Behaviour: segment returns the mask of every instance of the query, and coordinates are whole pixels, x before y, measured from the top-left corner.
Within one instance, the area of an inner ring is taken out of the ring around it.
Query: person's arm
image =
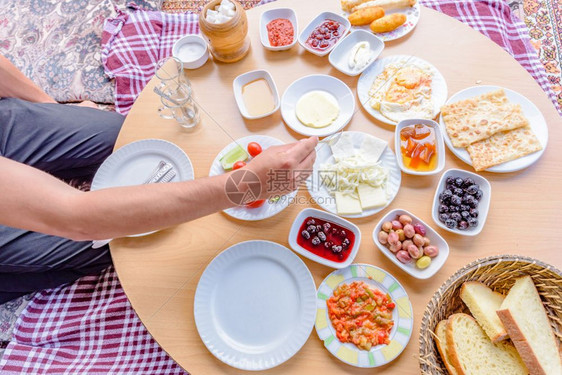
[[[8,59],[1,55],[0,56],[0,97],[7,97],[23,99],[31,102],[52,103],[56,103],[56,101],[43,91],[13,65]]]
[[[150,231],[182,223],[234,206],[226,195],[225,186],[229,174],[176,183],[155,184],[105,189],[91,192],[80,192],[48,174],[31,167],[0,157],[0,224],[60,236],[77,240],[85,240],[113,238],[125,235]],[[262,193],[260,198],[266,199],[272,195],[288,193],[290,191],[268,191],[266,182],[270,171],[282,169],[293,171],[310,171],[314,162],[317,138],[311,138],[288,145],[271,147],[260,154],[245,167],[255,173],[262,183]]]

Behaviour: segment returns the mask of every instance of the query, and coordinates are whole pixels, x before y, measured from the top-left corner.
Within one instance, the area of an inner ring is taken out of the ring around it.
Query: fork
[[[176,173],[172,165],[162,160],[160,162],[155,170],[147,180],[142,184],[159,183],[166,183],[171,181],[176,175]],[[99,248],[109,243],[113,239],[108,239],[104,240],[96,240],[92,241],[92,248],[95,249]]]

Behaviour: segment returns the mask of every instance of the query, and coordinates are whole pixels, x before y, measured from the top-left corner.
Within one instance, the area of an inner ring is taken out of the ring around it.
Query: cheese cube
[[[358,188],[358,192],[361,206],[363,210],[365,210],[383,206],[387,203],[386,194],[382,187],[373,187],[367,184],[359,184]]]
[[[344,194],[340,192],[336,192],[335,194],[337,213],[343,215],[348,215],[361,214],[362,210],[360,200],[350,195]]]

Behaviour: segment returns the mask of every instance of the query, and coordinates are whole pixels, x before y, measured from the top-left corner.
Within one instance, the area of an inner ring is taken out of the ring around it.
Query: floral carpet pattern
[[[556,94],[558,103],[562,108],[562,68],[561,64],[562,60],[562,1],[558,0],[523,0],[523,15],[522,19],[528,28],[531,42],[538,52],[539,58],[544,66],[549,80],[553,90]]]
[[[13,62],[15,66],[42,88],[58,102],[75,102],[87,99],[99,103],[113,103],[114,83],[105,75],[101,60],[100,46],[102,29],[106,18],[116,16],[118,11],[126,9],[127,0],[74,0],[70,1],[52,0],[12,0],[0,2],[0,53]],[[138,6],[156,10],[160,2],[156,0],[135,0]]]

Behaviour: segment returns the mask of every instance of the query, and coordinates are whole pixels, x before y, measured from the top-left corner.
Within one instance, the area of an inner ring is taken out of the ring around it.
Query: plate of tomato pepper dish
[[[372,368],[381,366],[391,362],[401,354],[411,337],[413,326],[413,309],[406,291],[394,277],[380,268],[366,264],[353,264],[346,268],[334,271],[324,279],[317,291],[317,313],[315,327],[318,335],[330,353],[345,363],[362,368]]]
[[[283,145],[283,142],[273,137],[260,135],[253,135],[241,138],[227,145],[216,157],[210,169],[209,176],[214,176],[243,168],[256,156],[269,147]],[[239,205],[222,211],[232,217],[240,220],[253,221],[262,220],[273,216],[284,210],[295,197],[297,192],[293,192],[283,196],[273,197],[268,200],[254,199],[250,196],[242,198]],[[258,182],[253,180],[256,174],[250,173],[245,175],[243,180],[240,183],[252,184]],[[236,186],[226,187],[231,192],[235,190]],[[235,198],[232,194],[228,196],[232,199]]]

